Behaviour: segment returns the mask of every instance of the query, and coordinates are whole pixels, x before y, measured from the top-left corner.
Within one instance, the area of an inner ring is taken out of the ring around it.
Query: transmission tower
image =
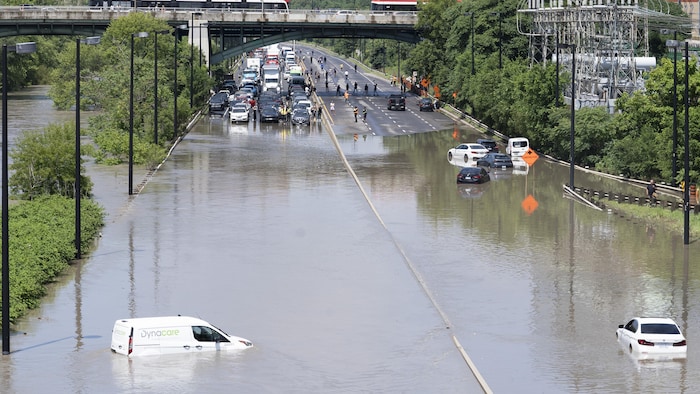
[[[531,66],[556,62],[561,72],[571,74],[572,59],[576,61],[575,85],[576,109],[585,106],[599,106],[614,107],[614,100],[624,93],[644,89],[643,73],[656,66],[656,59],[649,56],[649,29],[676,29],[685,33],[690,31],[690,19],[672,16],[665,12],[653,11],[640,5],[639,0],[555,0],[547,2],[543,0],[528,0],[518,11],[518,32],[529,37],[529,52]],[[564,96],[571,102],[571,86],[564,90]],[[664,9],[662,2],[655,4],[656,8]]]

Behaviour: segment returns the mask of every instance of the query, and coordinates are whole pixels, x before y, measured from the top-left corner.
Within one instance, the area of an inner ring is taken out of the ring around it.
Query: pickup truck
[[[391,94],[388,99],[387,108],[389,110],[396,110],[405,111],[405,96],[404,96],[400,94]]]

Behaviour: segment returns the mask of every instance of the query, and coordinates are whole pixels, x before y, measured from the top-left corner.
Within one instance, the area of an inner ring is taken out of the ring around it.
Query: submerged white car
[[[490,151],[483,146],[479,144],[473,143],[463,143],[454,148],[450,149],[448,152],[448,161],[451,161],[455,158],[463,158],[464,162],[469,162],[467,161],[483,158]]]
[[[616,334],[618,341],[632,353],[643,355],[646,354],[672,354],[685,355],[687,351],[687,346],[686,339],[682,333],[680,328],[671,318],[653,318],[635,317],[624,325],[619,325]]]

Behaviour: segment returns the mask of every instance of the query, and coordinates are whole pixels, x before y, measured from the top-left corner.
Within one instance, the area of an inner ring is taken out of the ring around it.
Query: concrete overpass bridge
[[[355,12],[345,13],[304,10],[291,10],[287,12],[276,12],[265,10],[235,11],[211,8],[197,9],[168,9],[108,8],[41,6],[0,7],[0,37],[23,35],[77,35],[92,36],[102,34],[112,20],[137,12],[148,13],[172,26],[187,24],[189,28],[189,41],[201,49],[209,63],[216,64],[256,48],[278,42],[314,38],[382,38],[414,43],[420,40],[419,32],[415,28],[418,16],[414,13]],[[219,52],[210,54],[209,49],[215,42]]]

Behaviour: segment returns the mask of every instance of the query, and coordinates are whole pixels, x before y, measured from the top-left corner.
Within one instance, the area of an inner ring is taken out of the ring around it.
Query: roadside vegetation
[[[134,40],[134,163],[151,169],[162,160],[168,147],[183,131],[192,113],[207,101],[212,83],[205,66],[192,64],[194,92],[192,107],[189,100],[190,47],[185,40],[178,42],[178,130],[174,130],[172,119],[174,104],[174,35],[162,34],[158,41],[159,62],[158,89],[159,113],[158,144],[154,134],[154,44],[153,31],[173,31],[168,25],[142,13],[134,13],[114,21],[102,38],[100,45],[81,45],[81,108],[97,110],[90,118],[86,132],[94,143],[81,148],[83,155],[93,156],[98,163],[120,163],[128,160],[130,55],[131,34],[143,31],[152,32],[149,38]],[[12,160],[9,185],[12,201],[9,212],[10,320],[14,321],[39,304],[46,291],[46,286],[63,273],[76,256],[75,237],[75,123],[48,126],[42,130],[23,130],[10,154]],[[36,42],[38,50],[34,54],[8,57],[8,89],[15,90],[31,84],[52,84],[50,94],[57,108],[69,110],[75,107],[75,39],[62,37],[25,37],[2,38],[1,43]],[[81,175],[81,255],[89,250],[104,223],[105,211],[91,198],[93,184],[88,176]],[[81,174],[86,174],[81,163]]]
[[[602,200],[600,201],[606,208],[611,209],[619,215],[632,217],[649,225],[662,228],[677,233],[683,234],[684,230],[684,213],[681,209],[672,210],[659,207],[651,207],[644,205],[621,203],[614,201]],[[691,212],[689,219],[689,230],[690,234],[700,234],[700,216]]]
[[[555,105],[557,91],[555,65],[529,64],[527,37],[517,32],[516,13],[522,2],[517,0],[460,2],[449,0],[432,0],[420,6],[418,28],[425,39],[417,44],[401,43],[400,74],[407,77],[415,72],[419,79],[429,80],[428,95],[439,94],[441,100],[471,115],[492,128],[506,135],[527,137],[536,151],[568,161],[570,142],[570,110],[564,103],[563,93],[570,84],[570,75],[562,73],[559,80],[559,107]],[[672,180],[673,86],[673,62],[668,57],[665,42],[674,36],[660,34],[659,30],[651,30],[649,36],[651,55],[657,57],[657,67],[644,75],[647,91],[624,95],[617,100],[614,114],[608,113],[605,108],[581,108],[576,111],[575,126],[575,164],[612,174],[633,178],[679,184],[682,179],[682,170]],[[337,52],[392,75],[398,71],[398,43],[392,40],[346,39],[315,40]],[[700,98],[700,75],[695,57],[691,57],[689,66],[690,182],[696,184],[700,176],[700,112],[697,105]],[[680,103],[677,108],[678,129],[677,168],[682,168],[684,153],[682,140],[685,110]],[[677,78],[678,103],[684,102],[684,63],[679,59]],[[674,3],[664,4],[675,15],[682,15],[682,10]],[[499,51],[502,65],[499,70]],[[687,38],[679,35],[679,41]]]

